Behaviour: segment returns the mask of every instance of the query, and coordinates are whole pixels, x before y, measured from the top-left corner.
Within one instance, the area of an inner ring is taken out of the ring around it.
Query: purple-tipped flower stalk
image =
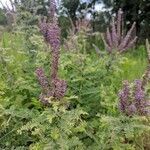
[[[43,93],[47,93],[49,90],[49,83],[47,78],[44,73],[44,70],[42,68],[38,68],[36,71],[36,74],[39,82],[42,88],[43,92]]]
[[[147,113],[147,104],[148,104],[146,100],[145,102],[145,93],[143,89],[142,88],[142,80],[135,80],[135,89],[134,93],[135,99],[134,99],[135,101],[135,105],[140,115],[141,114],[142,115],[143,113],[143,115]]]
[[[123,88],[124,89],[120,90],[119,95],[118,95],[120,100],[119,105],[119,109],[120,107],[121,112],[125,113],[128,105],[128,101],[130,92],[130,89],[128,81],[124,81],[123,84]]]
[[[45,21],[47,20],[40,21],[40,29],[47,44],[48,44],[51,46],[52,54],[51,52],[52,57],[51,70],[51,74],[49,84],[45,84],[47,80],[42,69],[37,69],[36,73],[39,80],[41,86],[43,90],[47,92],[44,93],[42,92],[40,96],[41,101],[45,104],[49,102],[46,99],[46,98],[51,97],[53,97],[57,99],[64,97],[67,87],[67,85],[65,81],[58,78],[58,69],[59,63],[60,45],[60,29],[57,22],[57,18],[55,17],[56,9],[56,5],[55,0],[51,0],[50,4],[49,17],[51,17],[49,21],[51,22]],[[47,85],[49,85],[48,90],[45,89],[47,89]],[[44,85],[43,83],[44,80]]]
[[[135,99],[138,104],[140,104],[144,99],[145,95],[143,90],[142,89],[142,81],[140,80],[135,80],[135,94],[134,92],[135,96]]]
[[[128,116],[131,116],[136,114],[139,115],[150,115],[149,110],[148,111],[150,104],[149,106],[149,101],[147,100],[146,99],[145,91],[142,88],[142,80],[135,80],[134,85],[134,87],[130,86],[130,85],[126,80],[123,84],[123,88],[119,93],[119,109],[120,111]]]
[[[105,45],[106,50],[110,53],[112,53],[114,49],[115,50],[116,50],[121,53],[127,50],[132,47],[135,43],[137,39],[137,38],[138,37],[133,35],[133,30],[134,32],[136,23],[134,22],[131,28],[127,33],[128,34],[124,35],[123,22],[123,12],[120,8],[119,10],[116,19],[112,18],[111,28],[107,28],[106,36],[105,34],[102,38]]]

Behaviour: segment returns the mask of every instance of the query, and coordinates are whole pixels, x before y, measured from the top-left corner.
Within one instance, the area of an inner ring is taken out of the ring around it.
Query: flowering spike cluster
[[[145,94],[144,96],[144,91],[142,89],[142,81],[140,80],[135,80],[135,91],[134,95],[135,93],[135,97],[134,97],[137,104],[139,104],[144,100]]]
[[[128,81],[124,81],[123,85],[123,89],[119,92],[119,96],[118,94],[120,100],[119,107],[121,111],[121,112],[125,112],[127,108],[126,108],[128,105],[129,93],[130,95],[129,91],[130,93],[130,89]]]
[[[60,29],[57,23],[57,18],[55,18],[56,5],[55,0],[51,0],[50,7],[50,11],[49,11],[51,14],[50,22],[46,21],[45,19],[42,21],[40,21],[40,29],[47,44],[49,44],[51,47],[52,52],[51,53],[52,57],[51,70],[50,80],[47,84],[47,79],[44,74],[44,72],[41,68],[37,69],[36,74],[38,78],[40,84],[44,92],[42,92],[40,96],[40,100],[45,104],[46,104],[49,102],[45,99],[49,97],[53,97],[56,99],[60,99],[63,97],[64,97],[67,87],[67,85],[65,81],[59,79],[57,74],[58,74],[59,59],[60,49]]]
[[[64,80],[56,79],[54,80],[53,81],[53,85],[55,86],[54,90],[54,94],[53,97],[57,97],[55,98],[59,99],[61,98],[64,97],[67,87],[66,81]]]
[[[119,93],[119,108],[121,112],[129,116],[136,115],[134,114],[141,115],[150,115],[150,111],[148,110],[149,108],[149,101],[146,100],[145,92],[142,88],[142,80],[135,80],[133,89],[130,84],[126,80],[123,84],[123,88]]]
[[[127,50],[132,47],[135,43],[137,39],[137,38],[138,37],[133,35],[133,30],[134,32],[136,23],[134,22],[132,26],[129,31],[128,31],[126,35],[124,35],[123,22],[123,12],[120,8],[119,10],[115,21],[114,17],[112,20],[111,27],[112,28],[107,28],[106,34],[107,35],[103,36],[103,40],[105,45],[105,47],[109,53],[112,53],[114,49],[115,50],[116,50],[121,53],[122,52],[126,51]]]
[[[45,92],[49,91],[49,83],[47,78],[44,73],[44,70],[41,68],[37,68],[36,73],[38,80],[42,88],[43,92],[47,93]]]
[[[57,24],[53,23],[51,24],[49,24],[47,28],[47,34],[45,38],[46,40],[47,38],[47,41],[50,45],[52,49],[52,51],[59,51],[60,45],[60,29]]]

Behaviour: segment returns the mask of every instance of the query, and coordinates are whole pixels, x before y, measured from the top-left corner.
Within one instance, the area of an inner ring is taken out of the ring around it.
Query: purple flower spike
[[[47,42],[51,45],[53,51],[58,50],[60,47],[60,29],[57,24],[51,24],[48,26],[47,33],[47,34],[45,38]]]
[[[117,50],[120,54],[121,53],[133,47],[137,40],[137,36],[135,35],[134,34],[135,29],[136,25],[135,21],[132,25],[132,26],[126,34],[125,36],[124,31],[125,30],[123,24],[124,24],[123,17],[123,13],[122,9],[119,9],[119,10],[115,18],[112,19],[112,23],[110,24],[110,28],[107,28],[106,35],[107,36],[102,36],[102,39],[104,43],[106,50],[108,50],[110,54],[111,52],[112,54],[113,50]]]
[[[134,86],[135,87],[131,88],[132,86],[129,85],[128,81],[125,81],[123,84],[123,89],[120,91],[118,97],[119,95],[119,108],[121,112],[128,116],[139,115],[150,115],[150,109],[149,111],[150,101],[146,100],[145,92],[143,88],[142,87],[142,80],[135,80],[134,85]]]
[[[128,106],[127,114],[130,116],[134,115],[135,113],[136,115],[137,110],[136,106],[133,104],[132,104]]]
[[[44,72],[42,68],[38,68],[36,71],[36,74],[40,84],[43,90],[40,96],[40,101],[45,105],[47,105],[49,103],[48,98],[52,97],[58,99],[63,98],[67,89],[67,85],[65,81],[58,78],[58,73],[60,49],[60,29],[57,23],[57,18],[55,18],[56,9],[56,5],[55,0],[51,0],[50,3],[49,18],[50,16],[49,20],[46,20],[40,21],[39,26],[45,40],[47,44],[49,44],[51,47],[51,52],[52,50],[51,56],[52,54],[51,71],[51,78],[49,82],[48,81],[47,77],[44,74]]]
[[[52,50],[56,50],[57,48],[57,51],[60,47],[60,29],[57,24],[53,23],[46,23],[45,20],[42,22],[40,22],[40,30],[43,35],[44,38],[47,43],[50,44],[50,45],[52,49]]]
[[[67,87],[66,81],[58,79],[55,79],[53,82],[53,83],[55,86],[55,92],[54,93],[55,97],[57,97],[59,99],[63,97],[64,97],[65,93],[66,93]]]
[[[144,92],[142,88],[142,81],[140,80],[135,80],[135,90],[134,94],[135,98],[135,103],[137,108],[140,108],[143,104],[145,96]]]
[[[128,81],[124,81],[123,85],[123,89],[119,92],[119,101],[120,99],[119,103],[119,107],[121,111],[121,112],[125,112],[127,108],[128,102],[130,91],[129,85]]]
[[[44,70],[42,68],[38,68],[35,73],[36,73],[38,80],[44,92],[48,92],[49,90],[49,85],[48,80],[44,73]]]
[[[44,19],[44,20],[39,22],[39,26],[40,30],[44,37],[47,37],[47,26],[46,19]]]

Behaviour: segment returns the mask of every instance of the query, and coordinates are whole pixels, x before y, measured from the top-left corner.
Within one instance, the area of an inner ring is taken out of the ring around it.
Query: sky
[[[10,4],[9,0],[0,0],[3,4],[8,4],[6,5],[10,6]],[[0,7],[2,7],[1,4],[0,2]]]

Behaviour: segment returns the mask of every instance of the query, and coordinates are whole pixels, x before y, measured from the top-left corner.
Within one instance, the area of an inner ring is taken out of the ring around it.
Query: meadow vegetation
[[[150,94],[149,74],[147,75],[149,67],[149,55],[148,44],[138,45],[133,46],[124,53],[120,53],[113,48],[113,52],[109,54],[105,48],[100,32],[96,32],[94,35],[88,31],[88,27],[79,29],[77,33],[72,33],[68,31],[68,38],[61,37],[61,45],[58,47],[52,47],[54,36],[50,36],[50,40],[41,34],[41,31],[37,25],[31,26],[21,25],[16,27],[11,31],[3,31],[0,38],[0,149],[3,150],[89,150],[150,150],[150,122],[149,113],[150,101],[149,92]],[[37,75],[36,68],[42,68],[46,77],[52,86],[53,93],[44,95],[44,102],[39,96],[43,90],[38,80]],[[59,51],[59,68],[53,81],[51,74],[54,70],[52,62],[57,48]],[[68,85],[61,96],[57,95],[56,91],[59,86],[54,82],[58,77],[64,80],[58,80],[60,84],[64,81]],[[122,101],[122,96],[120,92],[124,92],[124,88],[123,84],[128,81],[128,86],[131,86],[125,105]],[[137,105],[136,98],[136,89],[138,89],[137,95],[142,91],[141,95],[137,98],[141,103]],[[119,105],[123,103],[126,107],[124,111]],[[135,105],[137,110],[130,107],[130,104]],[[141,81],[144,85],[144,88],[140,87]],[[140,83],[136,86],[137,79]],[[55,35],[56,32],[49,32]],[[146,84],[143,83],[146,77]],[[142,104],[143,101],[147,103]],[[146,111],[140,111],[144,109]]]

